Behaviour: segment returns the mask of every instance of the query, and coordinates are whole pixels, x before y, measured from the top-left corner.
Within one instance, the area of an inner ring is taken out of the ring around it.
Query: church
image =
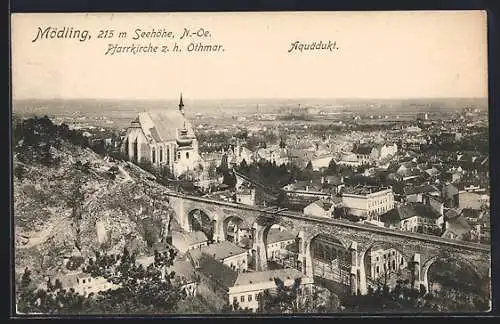
[[[154,167],[165,167],[169,169],[176,178],[184,173],[195,170],[202,162],[198,152],[198,143],[192,126],[185,116],[183,100],[181,95],[178,110],[166,110],[142,112],[132,121],[126,132],[121,149],[123,153],[127,156],[129,160],[137,163],[149,161]]]

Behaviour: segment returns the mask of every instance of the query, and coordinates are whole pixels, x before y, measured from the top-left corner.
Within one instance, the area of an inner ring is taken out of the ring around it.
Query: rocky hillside
[[[17,273],[22,273],[25,267],[32,269],[35,278],[67,270],[67,260],[92,257],[94,250],[103,249],[111,253],[118,253],[126,246],[131,250],[146,251],[149,243],[157,242],[167,228],[172,215],[167,199],[162,193],[168,190],[153,180],[154,176],[128,162],[116,161],[101,157],[89,149],[62,140],[47,149],[46,155],[50,156],[50,162],[40,163],[35,159],[27,161],[25,151],[26,147],[17,146],[13,161],[14,179],[15,260]]]

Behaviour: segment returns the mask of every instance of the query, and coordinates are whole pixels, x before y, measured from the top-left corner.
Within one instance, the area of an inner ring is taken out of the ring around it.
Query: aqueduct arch
[[[214,217],[210,217],[208,213],[202,209],[193,209],[188,212],[188,231],[200,231],[204,233],[209,241],[213,241],[216,237],[216,233],[217,219]]]
[[[243,217],[233,215],[231,216],[227,216],[222,219],[220,223],[222,231],[218,234],[223,240],[230,241],[236,244],[242,243],[242,241],[251,240],[251,225],[248,225]]]
[[[349,289],[351,282],[352,252],[348,243],[331,235],[320,233],[311,238],[306,249],[308,257],[311,261],[311,275],[320,279],[326,285],[336,291],[340,290],[345,291]]]
[[[187,211],[198,209],[204,210],[211,220],[215,220],[216,232],[220,239],[224,239],[224,221],[227,217],[237,215],[251,226],[252,248],[259,256],[260,264],[259,271],[266,268],[266,235],[273,224],[278,224],[297,232],[298,248],[298,257],[304,265],[303,270],[307,276],[312,274],[312,268],[310,244],[314,236],[321,234],[338,239],[344,247],[349,248],[353,257],[351,265],[351,285],[354,292],[366,293],[365,257],[369,250],[381,242],[390,243],[392,247],[399,247],[399,251],[407,263],[414,265],[415,285],[417,289],[421,283],[427,285],[428,270],[431,264],[441,255],[449,253],[476,265],[477,271],[483,278],[487,278],[491,265],[491,252],[488,246],[481,244],[457,241],[415,233],[402,232],[389,229],[358,224],[332,219],[312,219],[303,215],[234,204],[229,202],[217,201],[199,197],[186,196],[171,192],[166,192],[170,199],[170,204],[176,212],[176,216],[183,228],[189,231],[188,215]]]
[[[422,283],[428,291],[432,290],[430,286],[429,275],[429,271],[433,265],[440,263],[449,263],[456,262],[463,265],[470,270],[474,274],[472,278],[470,278],[471,282],[470,283],[474,282],[476,284],[487,278],[487,275],[481,273],[481,271],[477,268],[475,264],[464,258],[454,255],[445,254],[441,255],[434,256],[428,259],[424,264],[422,268]],[[491,288],[489,287],[490,292],[491,294]]]
[[[267,270],[267,264],[271,261],[281,262],[282,257],[287,259],[292,254],[299,255],[299,241],[298,232],[292,227],[279,221],[279,219],[271,217],[262,216],[257,218],[253,224],[252,233],[253,240],[252,253],[252,259],[255,260],[255,269],[259,271]],[[293,244],[298,252],[289,252],[288,247],[277,247],[277,245],[269,246],[273,244],[269,240],[269,233],[273,227],[280,228],[293,234],[291,240],[295,241]],[[297,269],[297,262],[293,261],[293,267]],[[268,251],[269,247],[273,252]],[[273,256],[277,256],[276,260]],[[281,253],[285,251],[287,253]]]
[[[402,246],[389,242],[377,241],[366,246],[359,254],[359,266],[360,280],[364,281],[362,286],[373,285],[380,282],[390,285],[391,280],[397,276],[401,276],[405,272],[412,271],[411,265],[414,260],[414,256],[400,247]]]

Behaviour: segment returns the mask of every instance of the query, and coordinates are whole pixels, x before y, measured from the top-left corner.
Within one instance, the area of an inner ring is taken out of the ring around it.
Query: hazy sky
[[[422,12],[254,13],[217,13],[63,14],[14,14],[12,18],[12,70],[13,98],[81,98],[166,99],[177,98],[180,91],[189,99],[261,98],[393,98],[418,97],[487,97],[487,59],[486,14],[480,11],[458,12]],[[183,47],[192,42],[179,39],[184,27],[194,30],[201,27],[211,32],[212,38],[192,41],[222,45],[226,51],[217,53],[173,53],[104,55],[110,44],[129,45],[133,44],[156,45],[178,43]],[[92,38],[83,42],[73,39],[45,39],[32,42],[38,32],[38,27],[50,27],[60,28],[88,29]],[[336,41],[338,51],[297,52],[287,53],[294,41],[309,43],[316,41]],[[164,28],[175,33],[175,39],[131,39],[136,28],[147,30]],[[113,39],[98,39],[100,29],[115,29],[115,34]],[[116,38],[119,31],[126,31],[130,38]]]

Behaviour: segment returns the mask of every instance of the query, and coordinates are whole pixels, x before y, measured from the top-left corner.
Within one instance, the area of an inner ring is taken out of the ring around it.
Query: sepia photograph
[[[352,11],[337,12],[11,13],[11,119],[13,280],[14,316],[114,315],[125,316],[213,314],[223,316],[248,316],[278,314],[367,315],[414,315],[487,314],[492,310],[487,16],[485,11]]]

